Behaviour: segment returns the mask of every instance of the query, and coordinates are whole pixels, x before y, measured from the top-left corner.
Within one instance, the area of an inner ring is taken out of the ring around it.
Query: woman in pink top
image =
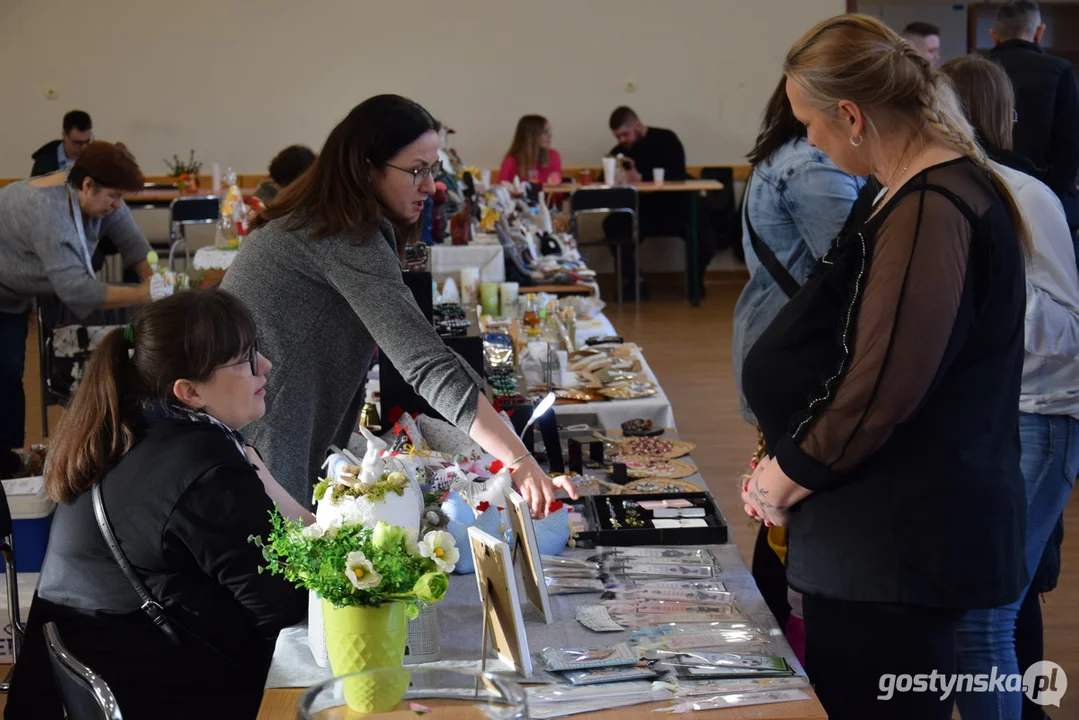
[[[551,148],[552,135],[550,125],[544,117],[537,115],[525,115],[519,120],[513,141],[501,166],[499,177],[499,182],[512,182],[516,176],[523,181],[545,183],[556,183],[561,181],[561,158],[557,151]]]

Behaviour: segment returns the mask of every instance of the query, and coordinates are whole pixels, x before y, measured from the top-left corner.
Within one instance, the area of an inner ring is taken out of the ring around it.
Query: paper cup
[[[665,178],[665,168],[654,168],[652,172],[653,172],[653,178],[654,184],[659,185],[663,185]]]
[[[483,313],[487,315],[496,316],[499,314],[499,283],[484,283],[480,285],[480,300]]]
[[[610,157],[606,157],[601,161],[603,162],[604,182],[607,185],[612,185],[616,184],[616,158]]]
[[[517,318],[517,310],[519,290],[519,284],[516,282],[505,282],[500,285],[501,313],[501,317]]]

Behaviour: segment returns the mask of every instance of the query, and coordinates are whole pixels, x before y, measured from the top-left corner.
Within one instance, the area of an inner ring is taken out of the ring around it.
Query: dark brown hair
[[[107,334],[96,349],[68,410],[62,416],[46,461],[44,482],[51,499],[64,503],[93,488],[110,468],[135,444],[141,411],[146,408],[166,408],[180,405],[172,390],[178,378],[198,382],[207,381],[216,369],[248,354],[256,339],[255,321],[241,301],[221,289],[183,291],[138,309],[130,330],[118,327]],[[128,343],[125,332],[133,338],[133,349]]]
[[[905,37],[910,36],[919,37],[940,36],[940,31],[937,26],[927,22],[921,21],[915,21],[908,24],[903,30],[901,35]]]
[[[630,108],[626,106],[620,106],[613,111],[609,120],[609,127],[612,131],[616,130],[625,125],[633,122],[639,119],[636,113]]]
[[[62,127],[64,135],[69,135],[73,129],[77,130],[81,132],[86,132],[92,130],[92,122],[89,114],[80,110],[71,110],[64,115],[62,122]]]
[[[273,182],[281,188],[288,186],[307,170],[314,162],[316,157],[314,152],[305,145],[292,145],[282,150],[274,157],[269,166],[269,173]]]
[[[1013,146],[1013,127],[1015,108],[1014,90],[1010,78],[1001,66],[977,54],[951,59],[940,67],[940,71],[950,77],[966,110],[967,115],[979,140],[984,146],[1001,150],[1011,150]]]
[[[527,179],[530,170],[548,166],[549,160],[549,152],[538,145],[548,123],[545,117],[535,114],[522,116],[517,125],[514,137],[507,154],[515,159],[521,177]]]
[[[755,166],[767,160],[779,149],[788,142],[796,138],[803,138],[807,136],[805,126],[794,116],[786,90],[786,77],[782,75],[766,107],[759,132],[754,146],[747,158],[751,165]]]
[[[277,218],[286,218],[286,227],[291,230],[309,227],[314,237],[341,236],[356,236],[375,227],[385,218],[400,226],[403,221],[383,205],[376,192],[375,177],[398,152],[429,131],[437,131],[438,124],[425,109],[413,101],[397,95],[380,95],[368,99],[356,107],[334,128],[312,166],[292,184],[282,190],[271,205],[258,216],[252,225],[256,229]]]
[[[144,189],[144,177],[133,156],[124,144],[96,141],[89,144],[81,153],[73,165],[68,178],[69,184],[80,189],[85,178],[89,177],[98,185],[105,188],[134,192]]]

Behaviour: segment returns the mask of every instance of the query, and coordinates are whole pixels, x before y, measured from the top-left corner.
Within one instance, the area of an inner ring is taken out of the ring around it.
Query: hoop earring
[[[855,137],[852,135],[849,140],[850,144],[854,147],[859,147],[863,141],[863,137],[858,137],[857,142],[855,141]]]

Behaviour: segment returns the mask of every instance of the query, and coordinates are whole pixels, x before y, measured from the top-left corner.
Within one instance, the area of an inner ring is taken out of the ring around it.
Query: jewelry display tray
[[[576,503],[588,523],[588,529],[579,533],[577,539],[579,546],[626,546],[707,545],[722,544],[728,542],[728,527],[724,517],[710,492],[695,493],[647,494],[634,494],[603,496],[586,496]],[[694,507],[704,507],[706,527],[657,529],[651,525],[652,512],[638,508],[639,514],[646,524],[642,527],[629,527],[623,521],[625,517],[623,502],[657,501],[683,499],[692,503]],[[614,528],[610,521],[607,503],[608,497],[616,509],[616,515],[621,524],[621,528]]]

